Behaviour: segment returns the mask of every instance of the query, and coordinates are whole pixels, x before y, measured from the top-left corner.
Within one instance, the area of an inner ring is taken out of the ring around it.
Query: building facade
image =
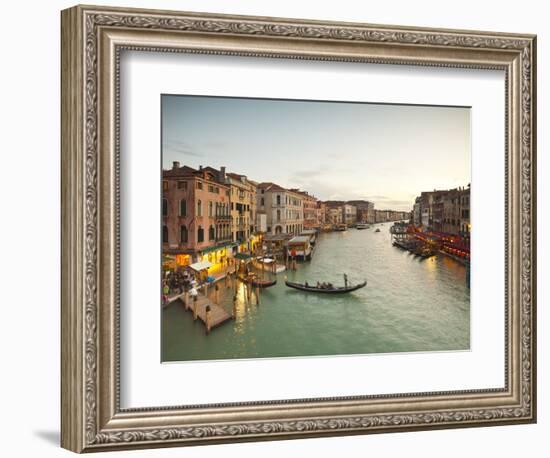
[[[204,252],[210,252],[219,257],[225,256],[222,252],[226,243],[231,242],[231,223],[229,186],[225,185],[218,174],[208,170],[201,169],[197,170],[186,166],[180,167],[179,162],[174,162],[172,169],[163,171],[162,194],[162,238],[163,252],[176,256],[177,264],[183,266],[196,261]]]
[[[274,183],[268,182],[258,183],[256,195],[257,211],[262,214],[266,214],[266,219],[267,233],[274,234],[298,234],[304,229],[303,206],[303,196],[298,192],[288,190]]]
[[[465,242],[469,243],[471,225],[470,222],[470,184],[466,187],[462,187],[448,190],[436,190],[428,192],[423,192],[416,198],[413,210],[412,216],[414,224],[422,227],[423,230],[441,232],[461,236]]]
[[[460,210],[460,193],[458,189],[451,189],[444,195],[443,204],[443,227],[441,231],[452,234],[460,234],[461,229],[460,224],[461,219]]]
[[[225,168],[222,168],[225,178],[226,183],[230,188],[230,200],[232,223],[232,241],[240,245],[244,245],[240,249],[247,249],[247,245],[251,237],[256,231],[256,204],[256,185],[252,182],[248,180],[246,176],[234,173],[229,173],[225,174]]]
[[[460,231],[459,233],[468,244],[470,243],[471,222],[470,221],[470,184],[468,187],[459,189],[460,213]]]
[[[367,223],[371,224],[375,222],[375,214],[374,203],[364,200],[353,200],[346,203],[356,207],[356,218],[357,222],[363,223]]]
[[[303,215],[303,229],[309,230],[318,228],[320,226],[319,221],[317,215],[317,200],[315,197],[304,191],[300,191],[297,189],[291,189],[290,191],[300,195],[302,199]]]
[[[322,228],[326,223],[327,225],[327,207],[325,203],[321,201],[317,201],[316,204],[316,214],[317,222],[318,226]]]
[[[343,213],[344,223],[348,225],[349,226],[357,223],[357,209],[355,205],[352,205],[348,203],[347,203],[343,205],[342,210],[343,208]]]

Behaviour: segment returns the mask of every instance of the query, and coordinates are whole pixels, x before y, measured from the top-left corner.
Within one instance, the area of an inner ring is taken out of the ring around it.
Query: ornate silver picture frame
[[[62,134],[62,294],[61,315],[62,397],[61,446],[79,452],[231,442],[527,423],[536,422],[536,36],[528,35],[267,18],[85,6],[78,6],[62,11]],[[273,400],[255,402],[125,409],[120,404],[120,312],[119,287],[120,265],[119,239],[120,117],[120,56],[125,49],[141,52],[215,54],[233,56],[443,67],[503,71],[505,75],[505,179],[504,199],[506,203],[505,240],[505,331],[504,387],[473,390],[355,396],[342,392],[340,397]]]

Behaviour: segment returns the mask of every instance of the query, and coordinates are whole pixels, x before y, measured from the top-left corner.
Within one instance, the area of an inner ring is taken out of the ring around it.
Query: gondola
[[[243,282],[251,285],[254,287],[265,288],[273,286],[277,283],[276,279],[272,281],[258,279],[250,278],[252,277],[247,277],[243,275],[239,275],[238,278]]]
[[[344,287],[321,288],[314,286],[307,285],[288,281],[285,281],[286,286],[299,290],[308,292],[312,292],[333,294],[346,293],[354,291],[364,287],[367,283],[366,279],[364,282],[357,284]]]

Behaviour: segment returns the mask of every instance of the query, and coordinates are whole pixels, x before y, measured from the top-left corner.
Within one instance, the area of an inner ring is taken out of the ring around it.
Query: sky
[[[300,188],[322,200],[351,200],[362,199],[372,201],[377,209],[411,210],[416,196],[425,191],[466,186],[470,181],[471,140],[470,135],[470,109],[466,107],[447,107],[312,101],[277,100],[175,95],[162,95],[162,160],[164,169],[171,168],[173,161],[196,168],[200,166],[226,167],[227,171],[242,174],[257,182],[270,181],[288,188]]]

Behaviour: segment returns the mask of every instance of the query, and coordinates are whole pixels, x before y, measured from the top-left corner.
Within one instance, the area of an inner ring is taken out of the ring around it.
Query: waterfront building
[[[317,223],[319,227],[323,228],[323,226],[327,224],[327,207],[325,203],[321,201],[317,201],[316,204],[317,208],[316,209],[316,213]]]
[[[287,190],[286,195],[286,233],[298,235],[304,230],[304,211],[303,204],[304,200],[303,196],[300,192],[289,190]]]
[[[343,216],[344,221],[343,222],[349,226],[355,224],[357,221],[357,209],[355,206],[348,203],[345,203],[342,208]]]
[[[383,210],[375,209],[375,223],[380,223],[387,222],[388,220],[388,214],[387,210]]]
[[[180,167],[179,162],[174,162],[172,168],[168,170],[163,170],[162,193],[162,238],[163,254],[175,257],[176,265],[185,266],[200,260],[206,255],[213,264],[222,263],[228,255],[228,245],[231,241],[231,223],[229,187],[224,183],[219,171],[202,169],[197,170],[187,166]]]
[[[343,223],[343,216],[342,207],[338,206],[340,207],[329,207],[327,212],[328,216],[328,221],[329,223],[334,225]]]
[[[270,182],[258,183],[256,195],[257,211],[266,215],[267,233],[276,234],[298,234],[302,231],[304,226],[303,209],[303,197],[299,192],[288,190],[279,185]]]
[[[362,223],[368,223],[370,224],[375,223],[375,214],[374,203],[369,201],[363,200],[353,200],[346,203],[356,207],[356,221]]]
[[[414,224],[422,227],[424,231],[432,231],[441,232],[454,235],[459,235],[469,244],[470,224],[470,185],[466,188],[458,188],[447,190],[437,190],[426,192],[422,192],[415,200],[412,216]]]
[[[303,228],[307,230],[310,229],[314,229],[320,227],[320,224],[317,217],[317,199],[305,191],[301,191],[297,189],[290,189],[290,191],[300,195],[302,199],[303,211]]]
[[[421,199],[420,197],[416,197],[415,202],[413,207],[412,218],[412,223],[416,226],[420,226],[421,224]]]
[[[444,231],[443,230],[443,219],[444,201],[447,191],[437,191],[439,192],[434,192],[432,200],[432,230],[440,232]]]
[[[460,210],[460,191],[457,189],[452,189],[445,194],[443,200],[443,223],[442,232],[459,235],[461,230],[460,223],[461,219]]]
[[[382,210],[374,209],[375,219],[375,223],[393,222],[396,221],[409,220],[411,216],[411,212],[392,210]]]
[[[470,218],[470,183],[467,188],[460,188],[459,192],[460,208],[460,234],[469,247],[470,239],[470,233],[471,229]]]
[[[344,201],[326,201],[324,202],[326,209],[326,223],[328,224],[335,225],[344,223],[344,214],[343,209]]]
[[[230,200],[232,223],[232,241],[238,244],[238,252],[251,250],[250,242],[252,237],[256,231],[256,186],[254,182],[247,179],[245,175],[233,173],[227,173],[225,176],[225,182],[230,188]],[[226,168],[221,168],[224,172]]]

